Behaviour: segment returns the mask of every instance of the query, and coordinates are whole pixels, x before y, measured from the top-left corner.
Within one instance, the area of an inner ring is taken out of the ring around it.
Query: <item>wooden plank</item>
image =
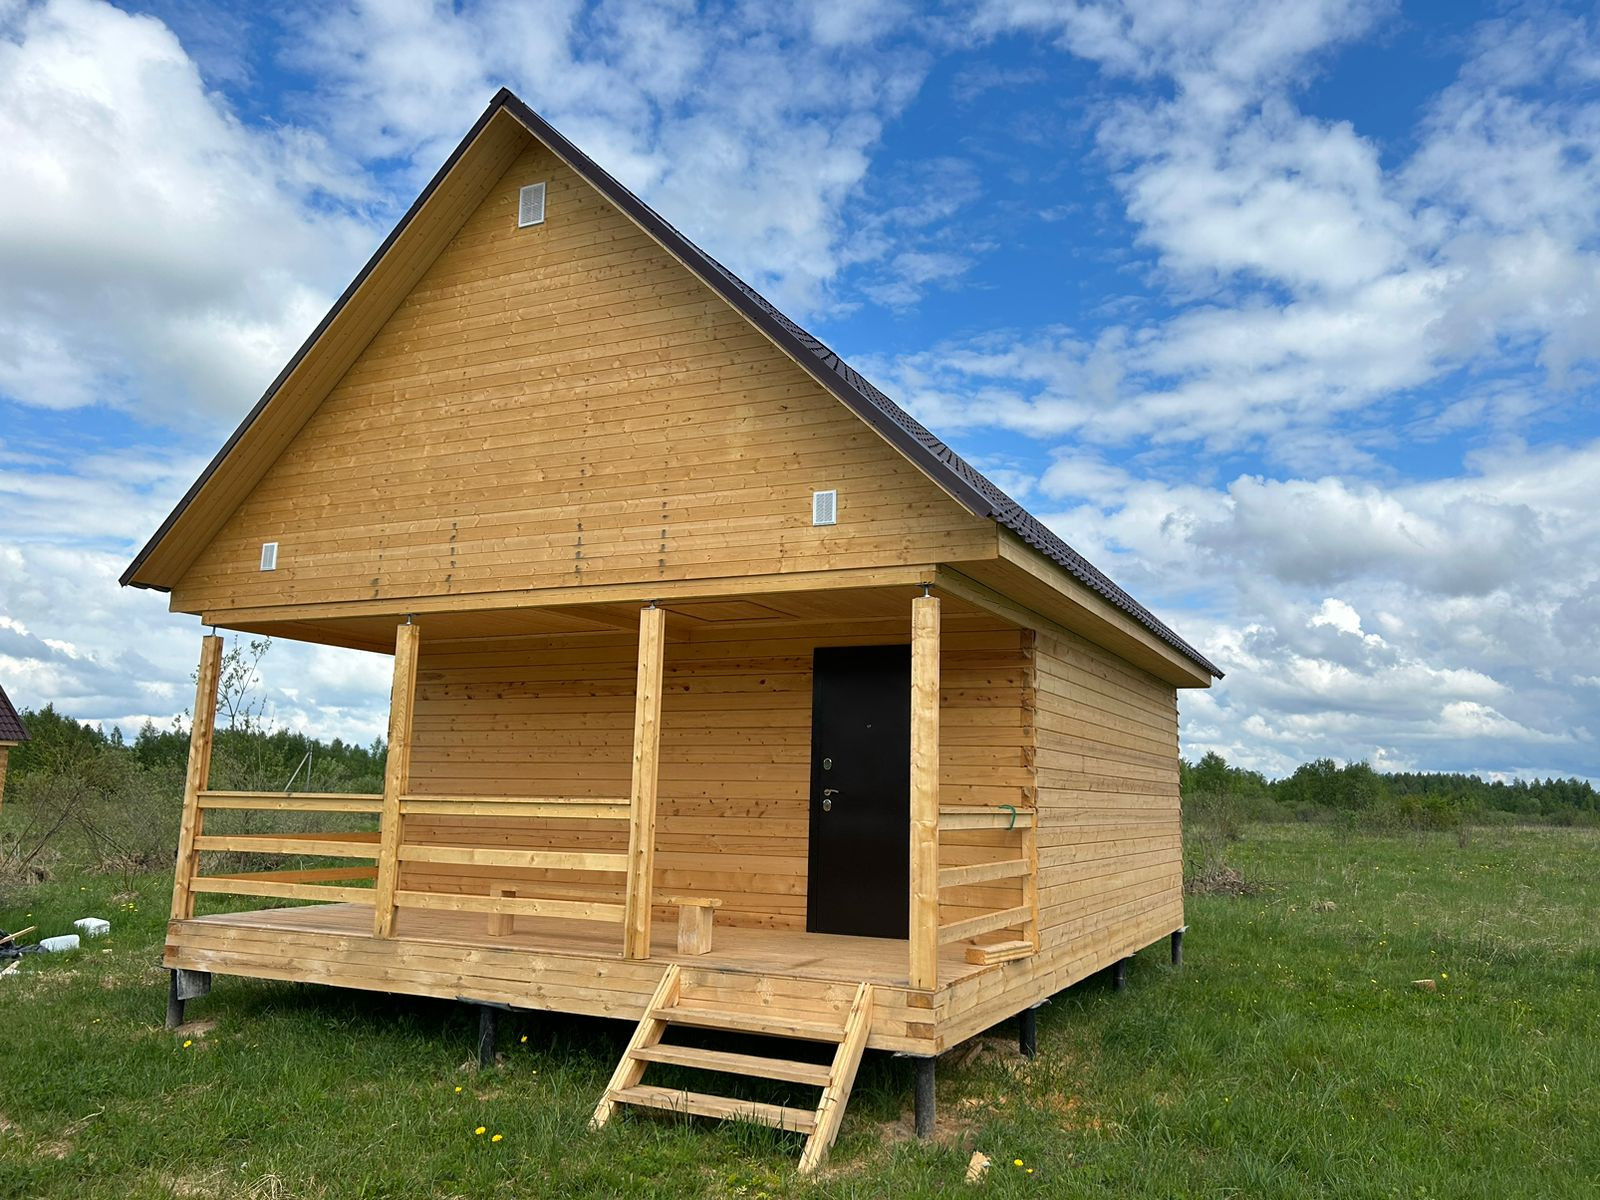
[[[1010,859],[994,862],[982,862],[961,866],[942,868],[939,873],[939,885],[941,889],[957,887],[988,881],[1021,877],[1029,874],[1032,868],[1029,859]]]
[[[529,608],[560,607],[591,603],[643,603],[652,600],[719,600],[755,595],[886,586],[912,586],[928,578],[936,568],[932,563],[893,566],[706,575],[691,579],[573,585],[559,588],[466,592],[408,597],[408,606],[417,614],[472,612],[514,612]],[[361,616],[388,617],[395,611],[393,599],[333,601],[208,609],[202,619],[229,627],[279,621],[324,620]]]
[[[1037,948],[1032,940],[1010,940],[1002,942],[970,946],[964,952],[965,960],[972,964],[989,965],[1017,960],[1035,953]]]
[[[328,886],[251,877],[246,874],[227,876],[197,876],[190,880],[190,891],[197,893],[211,893],[243,896],[368,904],[373,896],[371,889]]]
[[[378,861],[379,872],[374,897],[374,937],[392,936],[395,912],[395,896],[399,875],[398,851],[403,839],[403,820],[400,800],[409,790],[410,763],[420,627],[409,621],[397,627],[382,815],[380,821],[381,843]]]
[[[414,862],[536,869],[596,871],[610,873],[626,872],[629,860],[626,855],[619,853],[558,852],[516,849],[494,849],[448,846],[407,844],[399,847],[398,856],[401,863]]]
[[[873,985],[863,982],[859,987],[844,1024],[844,1035],[831,1066],[830,1079],[821,1096],[816,1115],[816,1126],[803,1151],[798,1168],[800,1174],[809,1174],[825,1164],[829,1151],[838,1133],[871,1028],[875,997]]]
[[[432,797],[411,796],[402,799],[400,806],[402,815],[521,817],[547,817],[561,819],[602,820],[625,820],[629,818],[629,805],[626,801],[546,800],[528,800],[512,797],[503,798],[490,796],[467,797]]]
[[[938,820],[938,828],[944,832],[993,829],[1004,830],[1023,830],[1032,826],[1035,820],[1034,811],[1020,810],[1014,815],[1008,811],[989,809],[978,811],[959,812],[949,811],[941,814]]]
[[[665,1029],[665,1023],[659,1016],[660,1011],[674,1005],[680,993],[680,967],[672,963],[663,973],[641,1019],[623,1053],[590,1121],[590,1127],[597,1130],[605,1126],[615,1109],[617,1094],[636,1085],[642,1077],[647,1060],[638,1057],[638,1051],[657,1045]]]
[[[218,872],[204,877],[208,879],[260,880],[304,883],[376,880],[377,870],[375,865],[348,867],[317,867],[301,869],[254,872]],[[363,892],[363,901],[370,899],[370,893]]]
[[[765,1125],[792,1132],[811,1133],[816,1127],[815,1113],[800,1109],[653,1086],[637,1085],[609,1093],[612,1103],[622,1103],[672,1113],[736,1120]]]
[[[192,720],[190,753],[187,767],[171,908],[172,919],[187,919],[194,915],[193,882],[199,868],[197,841],[204,829],[204,813],[199,803],[199,796],[208,786],[214,738],[217,695],[222,655],[222,639],[214,634],[203,637]]]
[[[198,798],[202,809],[235,809],[239,810],[368,813],[381,814],[383,796],[351,793],[292,793],[214,791],[206,790]]]
[[[326,833],[322,834],[242,834],[198,836],[194,843],[198,850],[338,857],[374,858],[379,847],[379,835],[375,833]]]
[[[463,912],[477,912],[497,914],[558,916],[591,921],[621,921],[625,910],[622,904],[501,895],[448,894],[401,889],[394,893],[393,904],[397,907]]]
[[[825,1087],[831,1078],[831,1068],[826,1065],[683,1046],[657,1045],[633,1050],[633,1057],[644,1062],[664,1064]]]
[[[791,1014],[780,1011],[766,1013],[743,1009],[719,1008],[715,1009],[680,1003],[667,1010],[664,1015],[672,1023],[712,1029],[727,1030],[834,1043],[842,1037],[841,1023],[798,1019]]]
[[[640,617],[631,788],[631,804],[624,940],[624,956],[632,959],[650,957],[651,909],[656,828],[656,812],[660,747],[661,699],[665,638],[665,610],[653,605],[641,610]]]
[[[1033,911],[1031,906],[1023,905],[1010,909],[983,915],[940,927],[939,940],[942,945],[965,940],[972,937],[999,929],[1021,927],[1032,919]]]
[[[940,599],[926,594],[912,601],[910,818],[909,977],[912,988],[931,989],[937,986],[939,937],[938,922],[940,800],[939,758],[940,746]]]

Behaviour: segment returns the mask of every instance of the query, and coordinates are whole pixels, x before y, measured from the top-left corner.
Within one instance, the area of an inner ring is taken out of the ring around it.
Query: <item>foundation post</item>
[[[923,1138],[931,1136],[936,1126],[935,1058],[930,1056],[915,1059],[916,1069],[914,1100],[914,1121],[916,1137]]]

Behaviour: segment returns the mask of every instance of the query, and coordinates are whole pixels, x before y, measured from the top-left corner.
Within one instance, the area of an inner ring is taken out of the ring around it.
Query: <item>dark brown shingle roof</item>
[[[18,742],[30,740],[26,729],[12,704],[2,688],[0,688],[0,742]]]
[[[848,407],[920,467],[974,514],[996,521],[1183,656],[1219,679],[1223,674],[1213,664],[830,349],[706,253],[563,136],[506,88],[501,90],[390,235],[178,505],[121,576],[123,586],[135,583],[139,569],[288,377],[471,144],[499,111],[505,110],[789,354]]]

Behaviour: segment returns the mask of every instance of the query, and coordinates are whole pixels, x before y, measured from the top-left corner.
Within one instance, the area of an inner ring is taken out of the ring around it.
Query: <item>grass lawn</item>
[[[905,1137],[912,1078],[910,1063],[869,1054],[829,1171],[814,1181],[794,1176],[799,1141],[774,1131],[623,1116],[600,1135],[584,1125],[629,1031],[621,1023],[520,1014],[502,1021],[503,1066],[474,1072],[475,1019],[461,1006],[220,977],[213,995],[189,1006],[196,1029],[164,1032],[165,974],[157,968],[168,880],[147,876],[127,898],[124,880],[96,877],[47,884],[0,906],[0,927],[58,932],[82,914],[110,917],[114,934],[75,954],[32,957],[0,985],[0,1196],[135,1200],[146,1197],[918,1196],[948,1193],[1064,1197],[1590,1197],[1600,1195],[1600,844],[1594,832],[1476,830],[1465,846],[1454,835],[1342,836],[1321,827],[1256,827],[1232,853],[1246,877],[1272,884],[1257,896],[1192,898],[1185,969],[1172,972],[1162,944],[1137,957],[1124,995],[1096,978],[1060,996],[1040,1014],[1040,1059],[1024,1063],[1007,1027],[961,1065],[940,1064],[941,1139],[923,1145]],[[972,1148],[996,1159],[979,1188],[960,1182]]]

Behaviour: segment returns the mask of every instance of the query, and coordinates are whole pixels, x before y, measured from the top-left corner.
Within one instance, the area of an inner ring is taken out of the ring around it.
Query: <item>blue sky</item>
[[[1153,0],[1143,3],[976,0],[939,6],[868,0],[784,4],[328,4],[300,7],[0,1],[0,576],[0,677],[15,699],[130,727],[185,708],[197,628],[151,594],[119,591],[114,578],[501,85],[507,84],[662,212],[838,349],[1229,671],[1222,686],[1183,696],[1184,745],[1276,774],[1319,755],[1388,767],[1600,777],[1600,510],[1595,368],[1600,334],[1600,31],[1588,6]],[[277,719],[318,733],[367,738],[382,730],[387,667],[379,658],[282,645],[271,652],[267,679]]]

